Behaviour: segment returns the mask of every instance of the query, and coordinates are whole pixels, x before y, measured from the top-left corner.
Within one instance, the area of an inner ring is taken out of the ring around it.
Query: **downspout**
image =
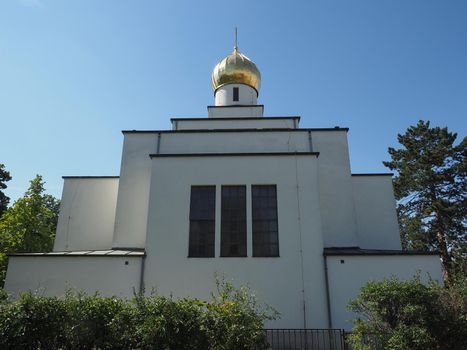
[[[297,156],[295,156],[295,161],[296,183],[297,205],[298,217],[297,215],[298,223],[299,244],[300,264],[301,290],[302,297],[303,319],[303,328],[306,329],[307,327],[306,303],[305,285],[304,268],[303,250],[302,237],[301,217],[300,194],[298,172],[298,163]]]
[[[144,252],[144,254],[142,257],[141,263],[140,278],[139,291],[139,295],[143,296],[145,288],[144,283],[145,265],[146,256],[146,252]]]
[[[332,330],[332,322],[331,309],[330,298],[329,283],[328,272],[327,257],[324,252],[323,254],[324,260],[325,280],[326,300],[327,305],[328,323],[328,328]]]

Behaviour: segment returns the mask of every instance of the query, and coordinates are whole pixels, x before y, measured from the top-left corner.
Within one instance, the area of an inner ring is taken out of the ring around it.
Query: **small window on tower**
[[[238,87],[234,87],[233,90],[233,101],[239,101],[239,89]]]

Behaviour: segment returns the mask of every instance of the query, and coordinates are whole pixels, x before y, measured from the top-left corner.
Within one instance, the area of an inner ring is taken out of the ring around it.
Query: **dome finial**
[[[235,27],[235,41],[234,52],[238,52],[238,44],[237,39],[238,41],[238,36],[237,27]]]
[[[254,62],[253,62],[247,57],[238,51],[238,34],[237,27],[235,27],[235,44],[233,52],[220,61],[214,68],[211,78],[212,87],[214,91],[227,84],[243,84],[252,87],[258,93],[261,81],[261,75]]]

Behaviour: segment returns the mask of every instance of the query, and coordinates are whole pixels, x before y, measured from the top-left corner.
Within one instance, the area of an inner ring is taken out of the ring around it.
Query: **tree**
[[[37,175],[30,183],[30,187],[22,198],[18,199],[11,207],[6,210],[4,214],[0,219],[0,285],[3,285],[5,277],[7,265],[7,254],[17,252],[46,252],[52,250],[59,211],[59,201],[51,195],[45,194],[44,183],[41,176]]]
[[[394,181],[395,196],[398,201],[398,214],[401,231],[402,242],[405,249],[438,250],[441,255],[444,272],[445,282],[451,281],[450,276],[453,272],[461,270],[464,276],[466,272],[467,250],[466,228],[467,202],[467,136],[459,144],[455,145],[457,134],[449,132],[447,128],[431,127],[429,121],[421,121],[415,126],[409,127],[404,134],[398,134],[398,142],[402,145],[402,149],[389,148],[389,154],[393,160],[384,162],[384,165],[397,172]]]
[[[353,350],[378,350],[382,349],[397,350],[467,350],[467,316],[467,286],[466,282],[451,285],[450,288],[444,288],[434,281],[424,285],[416,275],[412,280],[402,281],[393,278],[378,282],[369,282],[361,290],[360,295],[349,303],[349,310],[357,313],[360,318],[354,321],[350,340]]]
[[[0,163],[0,219],[5,210],[6,210],[10,200],[10,198],[6,196],[3,192],[3,190],[7,188],[6,182],[10,181],[12,178],[9,172],[5,170],[5,165]]]

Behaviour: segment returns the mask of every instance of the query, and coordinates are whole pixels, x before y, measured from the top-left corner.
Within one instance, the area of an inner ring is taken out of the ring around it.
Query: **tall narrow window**
[[[215,186],[191,186],[190,209],[190,218],[189,241],[189,257],[214,257],[215,227]]]
[[[222,186],[222,192],[221,196],[222,200],[221,205],[221,257],[247,257],[246,238],[246,186]]]
[[[253,236],[253,257],[275,257],[279,256],[278,227],[277,200],[277,190],[275,185],[252,185],[252,221],[253,228],[252,232]]]
[[[233,87],[233,101],[239,101],[239,88],[237,87]]]

